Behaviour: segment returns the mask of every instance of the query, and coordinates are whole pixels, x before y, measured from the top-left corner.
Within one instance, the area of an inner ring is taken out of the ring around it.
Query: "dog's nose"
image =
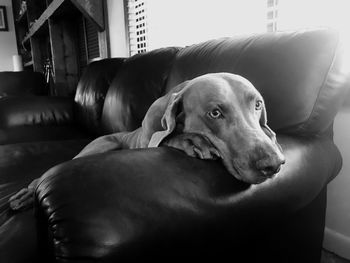
[[[267,177],[271,177],[276,174],[280,171],[281,167],[285,162],[285,159],[281,157],[281,158],[274,159],[268,158],[256,161],[256,167],[259,172],[264,176]]]
[[[267,177],[271,177],[272,176],[280,171],[281,165],[275,166],[267,166],[261,169],[259,169],[259,170],[263,176]]]

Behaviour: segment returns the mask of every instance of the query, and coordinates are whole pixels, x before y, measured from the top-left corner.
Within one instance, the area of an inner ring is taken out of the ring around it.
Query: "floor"
[[[350,260],[345,259],[340,257],[333,253],[326,250],[323,250],[322,253],[321,263],[350,263]]]

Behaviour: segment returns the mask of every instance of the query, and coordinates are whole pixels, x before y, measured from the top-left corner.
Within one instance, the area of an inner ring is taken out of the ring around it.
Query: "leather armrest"
[[[56,125],[65,124],[65,125],[73,123],[73,100],[68,98],[37,96],[28,96],[26,97],[5,97],[0,99],[0,128],[11,128],[26,125]]]
[[[197,245],[201,251],[213,249],[214,244],[226,244],[225,249],[233,249],[235,245],[233,240],[239,244],[244,238],[251,242],[258,237],[257,232],[270,223],[276,222],[281,218],[288,217],[311,202],[316,198],[330,180],[340,169],[341,159],[338,151],[332,141],[320,138],[306,139],[279,136],[278,139],[284,150],[286,157],[286,163],[277,176],[259,185],[248,185],[234,179],[218,161],[204,161],[189,157],[179,151],[165,147],[139,150],[127,150],[105,153],[76,159],[52,168],[42,178],[36,192],[36,210],[38,215],[43,251],[55,251],[55,257],[62,258],[111,259],[115,260],[151,254],[162,255],[164,250],[174,255],[181,252],[180,246],[185,250]]]

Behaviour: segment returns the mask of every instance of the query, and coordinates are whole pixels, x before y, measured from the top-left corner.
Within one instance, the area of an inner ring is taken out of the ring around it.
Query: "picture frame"
[[[0,6],[0,31],[8,31],[8,23],[7,19],[6,6]]]

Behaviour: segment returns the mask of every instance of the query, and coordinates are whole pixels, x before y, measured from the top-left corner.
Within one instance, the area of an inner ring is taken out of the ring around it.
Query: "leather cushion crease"
[[[85,129],[96,135],[101,135],[102,131],[99,129],[101,120],[101,115],[106,94],[110,85],[119,69],[123,65],[124,58],[115,58],[111,59],[93,62],[85,70],[78,84],[74,100],[75,118]]]
[[[142,120],[151,104],[162,95],[169,74],[172,66],[173,61],[179,49],[180,48],[170,47],[152,51],[146,54],[137,54],[136,56],[126,59],[118,75],[113,81],[107,93],[102,116],[102,124],[106,133],[111,133],[121,131],[131,131],[136,129],[141,126]]]

